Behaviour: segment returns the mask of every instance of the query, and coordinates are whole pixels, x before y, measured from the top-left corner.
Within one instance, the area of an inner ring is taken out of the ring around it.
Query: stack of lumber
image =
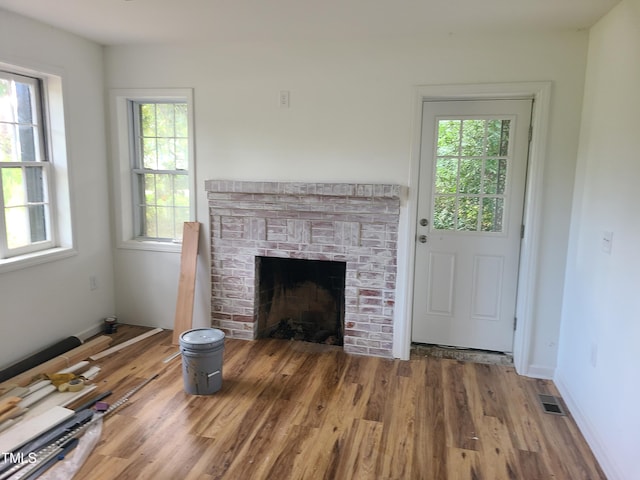
[[[0,384],[0,452],[12,452],[28,441],[47,431],[73,416],[75,412],[64,407],[96,389],[93,385],[84,386],[78,391],[59,392],[57,387],[46,377],[56,373],[67,373],[73,375],[74,371],[88,368],[89,362],[83,360],[102,351],[111,344],[112,340],[109,336],[100,336],[5,381]],[[94,372],[99,369],[93,366],[90,371]]]
[[[73,448],[78,442],[78,436],[90,425],[95,413],[91,407],[98,401],[109,395],[110,391],[94,394],[74,411],[67,407],[97,388],[89,382],[100,370],[99,366],[90,364],[89,360],[94,361],[117,352],[144,339],[163,331],[160,327],[108,348],[113,339],[108,336],[101,336],[87,342],[80,346],[0,383],[0,453],[0,478],[23,478],[23,472],[31,480],[37,478],[50,467],[53,460],[42,457],[49,447],[55,448],[52,459],[62,451]],[[158,375],[156,374],[111,406],[103,415],[122,404],[128,397]],[[20,460],[36,453],[40,456],[32,466]],[[38,468],[33,474],[30,468]]]
[[[69,351],[20,374],[4,382],[0,383],[0,394],[5,393],[12,388],[19,387],[24,387],[30,384],[34,378],[45,373],[52,373],[60,371],[90,357],[90,356],[102,351],[112,342],[111,338],[103,335],[85,343]]]

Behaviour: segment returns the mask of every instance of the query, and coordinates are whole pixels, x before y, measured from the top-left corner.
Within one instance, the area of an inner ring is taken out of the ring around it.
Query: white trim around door
[[[533,98],[532,128],[523,220],[525,229],[522,241],[516,312],[517,322],[513,345],[514,365],[519,374],[540,377],[550,376],[554,372],[537,372],[530,361],[533,340],[535,287],[538,273],[537,264],[540,240],[539,235],[542,211],[543,177],[551,96],[551,82],[524,82],[497,84],[416,86],[413,104],[412,143],[408,197],[401,220],[403,234],[399,263],[400,271],[405,271],[398,279],[398,292],[405,292],[396,310],[394,333],[394,357],[408,359],[411,345],[412,310],[418,187],[422,117],[422,105],[425,100],[471,100]]]

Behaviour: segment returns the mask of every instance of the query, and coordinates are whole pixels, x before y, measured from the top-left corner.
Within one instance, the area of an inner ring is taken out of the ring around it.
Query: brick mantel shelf
[[[208,194],[211,228],[212,326],[219,328],[232,338],[255,339],[257,334],[257,311],[255,261],[257,256],[346,262],[344,350],[349,353],[391,357],[393,340],[393,316],[396,293],[397,241],[401,191],[401,185],[334,183],[298,183],[209,180],[204,183]]]

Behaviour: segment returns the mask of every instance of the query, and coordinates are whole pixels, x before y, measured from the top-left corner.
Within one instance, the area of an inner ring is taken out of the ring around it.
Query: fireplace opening
[[[280,338],[335,345],[343,345],[344,327],[346,263],[342,262],[268,257],[256,257],[256,307],[259,338]]]

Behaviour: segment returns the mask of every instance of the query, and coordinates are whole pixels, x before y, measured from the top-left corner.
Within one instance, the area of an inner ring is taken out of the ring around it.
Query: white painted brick
[[[391,357],[393,343],[384,339],[392,338],[393,306],[395,294],[398,217],[401,187],[397,185],[252,182],[209,180],[206,184],[211,215],[212,289],[212,322],[231,322],[223,319],[216,320],[214,316],[225,315],[229,318],[253,319],[253,297],[255,293],[255,255],[347,262],[345,297],[346,302],[345,323],[354,327],[348,331],[359,332],[357,338],[362,345],[355,346],[349,334],[345,338],[345,352]],[[256,327],[252,321],[224,323],[231,337],[252,339]],[[243,279],[243,282],[224,282],[228,276]],[[356,295],[359,288],[370,291],[367,295]],[[374,289],[387,288],[382,296]],[[354,302],[360,302],[360,308],[355,308]],[[380,339],[371,336],[384,335]]]

